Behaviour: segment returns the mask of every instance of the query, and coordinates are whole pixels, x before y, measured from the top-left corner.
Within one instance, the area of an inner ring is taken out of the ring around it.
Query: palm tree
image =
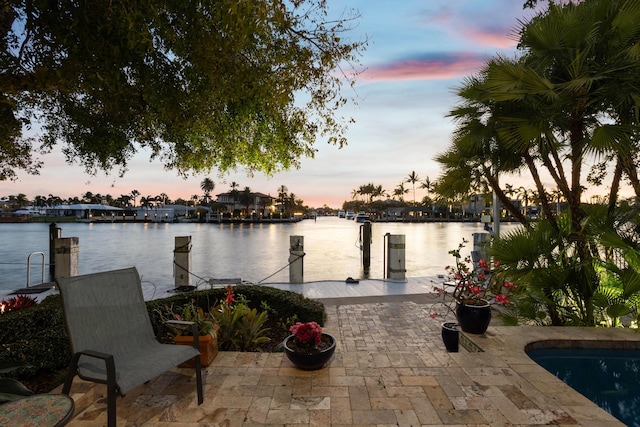
[[[394,190],[393,192],[393,196],[395,197],[397,196],[399,201],[404,202],[404,196],[409,190],[404,187],[404,182],[400,182]]]
[[[127,194],[127,195],[122,194],[121,196],[116,199],[116,206],[123,208],[127,207],[129,204],[131,199],[131,195]]]
[[[433,189],[433,185],[434,185],[430,178],[427,176],[424,181],[420,184],[420,188],[423,189],[425,189],[427,193],[427,197],[431,198],[430,197],[430,194]]]
[[[638,121],[633,112],[640,108],[640,98],[629,94],[640,94],[640,61],[636,52],[640,37],[636,23],[640,21],[640,10],[632,0],[588,0],[577,3],[560,4],[550,1],[548,10],[518,28],[522,56],[516,59],[494,58],[475,76],[468,79],[458,92],[464,103],[450,113],[460,122],[454,133],[453,146],[437,159],[446,167],[442,177],[453,190],[463,191],[470,179],[481,178],[494,190],[507,209],[529,229],[531,225],[520,211],[510,204],[497,179],[498,174],[518,174],[525,170],[530,173],[548,227],[555,233],[568,232],[569,238],[550,239],[558,246],[547,251],[549,258],[539,262],[544,265],[570,275],[565,278],[564,285],[572,287],[573,295],[580,295],[581,310],[592,314],[583,317],[587,323],[593,320],[594,294],[598,281],[593,264],[597,246],[585,233],[587,211],[581,205],[583,168],[592,156],[611,156],[616,162],[608,203],[616,198],[620,180],[625,176],[633,183],[638,177],[634,161],[640,152],[635,134]],[[560,224],[552,210],[538,169],[546,170],[567,202],[568,222]],[[549,311],[553,325],[562,323],[560,312],[550,306]],[[547,287],[544,297],[551,301],[562,293]],[[640,184],[634,189],[640,197]],[[523,196],[530,200],[530,193]]]
[[[251,190],[248,186],[246,187],[245,187],[240,196],[240,201],[244,204],[245,208],[245,215],[248,216],[249,214],[249,209],[252,202],[252,195]]]
[[[371,197],[372,197],[372,200],[376,198],[381,198],[385,196],[387,196],[386,190],[384,190],[382,185],[378,185],[374,186]]]
[[[280,212],[284,212],[286,208],[287,202],[287,197],[288,189],[285,185],[281,185],[278,189],[278,196],[277,200],[280,206]]]
[[[517,198],[518,200],[522,200],[522,214],[526,216],[528,212],[528,208],[530,197],[531,190],[528,189],[522,186],[517,189]]]
[[[131,196],[133,200],[133,207],[137,206],[136,205],[136,198],[141,194],[137,189],[136,191],[135,189],[131,191]]]
[[[414,170],[408,176],[406,180],[406,182],[411,184],[413,189],[413,204],[415,205],[416,200],[415,191],[415,184],[420,181],[420,179]]]
[[[215,186],[215,184],[209,177],[203,179],[200,186],[203,191],[204,191],[203,202],[206,203],[210,202],[211,198],[210,197],[210,193],[214,190]]]
[[[164,206],[171,203],[171,202],[167,194],[165,193],[161,193],[155,198],[160,202],[161,202],[163,206]]]

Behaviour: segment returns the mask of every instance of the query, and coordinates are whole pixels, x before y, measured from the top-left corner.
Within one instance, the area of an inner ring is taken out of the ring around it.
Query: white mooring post
[[[67,238],[58,238],[54,240],[55,248],[55,269],[54,273],[55,279],[60,278],[73,277],[78,275],[79,269],[79,237],[69,237]]]
[[[405,264],[405,235],[394,235],[388,234],[384,237],[387,237],[387,275],[386,277],[393,280],[399,280],[403,281],[406,280],[405,273],[406,273]]]
[[[488,263],[488,247],[490,243],[492,236],[490,233],[483,232],[479,233],[472,233],[473,239],[473,251],[477,253],[479,259],[485,259]]]
[[[176,288],[183,286],[191,286],[191,276],[189,272],[191,271],[191,236],[175,236],[174,263],[174,282]]]
[[[289,282],[298,284],[303,283],[303,258],[305,254],[304,251],[304,236],[290,236],[290,245],[289,268]]]

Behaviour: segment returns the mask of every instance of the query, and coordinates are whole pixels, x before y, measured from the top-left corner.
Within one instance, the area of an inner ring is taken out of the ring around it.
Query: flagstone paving
[[[544,338],[560,338],[589,339],[595,331],[596,339],[638,340],[634,332],[586,328],[532,328],[491,326],[484,337],[471,337],[485,352],[446,353],[440,337],[440,320],[430,318],[431,307],[427,300],[405,296],[404,301],[397,298],[367,298],[356,304],[350,299],[347,305],[327,305],[328,319],[324,329],[339,340],[335,356],[327,368],[315,371],[302,371],[294,368],[282,353],[254,353],[220,352],[205,374],[205,403],[197,406],[193,370],[176,368],[117,400],[118,426],[283,426],[287,425],[332,426],[530,426],[534,425],[609,426],[623,425],[587,399],[570,388],[529,359],[523,352],[524,344]],[[72,396],[76,402],[76,414],[69,426],[106,426],[106,399],[104,386],[84,382],[76,378],[72,387]]]

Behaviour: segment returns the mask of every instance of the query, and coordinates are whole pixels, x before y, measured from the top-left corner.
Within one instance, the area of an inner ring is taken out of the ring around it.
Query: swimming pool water
[[[640,350],[630,349],[553,348],[551,349],[543,348],[530,350],[526,353],[537,363],[628,426],[640,427]]]

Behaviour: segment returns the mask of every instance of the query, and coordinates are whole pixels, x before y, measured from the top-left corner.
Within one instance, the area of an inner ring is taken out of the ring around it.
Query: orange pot
[[[201,356],[201,363],[203,367],[209,366],[218,353],[218,342],[217,337],[212,336],[211,334],[206,334],[208,335],[199,336],[199,349]],[[174,338],[174,342],[178,345],[185,345],[194,346],[194,336],[184,336],[180,335],[175,337]],[[196,362],[192,359],[179,365],[181,367],[194,367]]]

